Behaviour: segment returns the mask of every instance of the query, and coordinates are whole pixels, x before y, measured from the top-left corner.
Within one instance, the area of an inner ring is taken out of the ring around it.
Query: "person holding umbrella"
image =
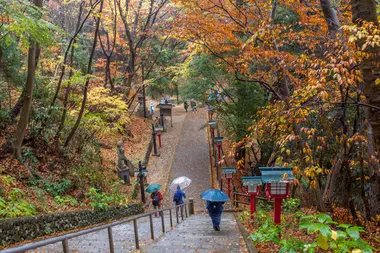
[[[176,206],[180,205],[184,203],[183,198],[186,198],[186,193],[181,190],[180,185],[177,186],[177,190],[174,194],[173,199],[173,203],[174,201]],[[181,215],[183,215],[183,206],[180,207],[181,211]],[[177,208],[177,214],[178,212],[178,206]]]
[[[160,184],[151,184],[147,187],[146,192],[151,193],[152,205],[153,203],[154,210],[159,209],[160,209],[162,200],[163,200],[163,197],[160,191],[159,190],[161,186]],[[154,216],[157,217],[158,217],[158,213],[155,213]]]
[[[170,186],[171,191],[174,192],[173,201],[176,205],[177,206],[184,203],[182,198],[186,198],[186,194],[180,189],[183,189],[187,187],[191,184],[191,179],[185,176],[181,176],[173,180]],[[183,206],[181,206],[181,214],[183,214]],[[178,214],[178,207],[176,210]]]
[[[210,216],[212,220],[214,230],[216,231],[220,231],[220,227],[221,217],[223,210],[223,204],[230,199],[227,194],[219,190],[212,189],[206,191],[201,194],[201,198],[207,201],[206,203],[206,207]]]
[[[186,196],[185,192],[182,191],[179,185],[177,186],[177,190],[174,194],[173,198],[173,202],[175,202],[176,206],[180,205],[184,203],[183,198],[186,198]]]

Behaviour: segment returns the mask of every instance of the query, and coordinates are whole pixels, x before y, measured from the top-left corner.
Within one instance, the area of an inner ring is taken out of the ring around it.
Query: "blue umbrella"
[[[151,193],[155,192],[159,190],[161,186],[160,184],[151,184],[147,187],[146,192]]]
[[[200,196],[203,200],[211,201],[216,202],[225,202],[229,200],[231,200],[230,199],[227,194],[222,191],[214,189],[210,189],[203,192]]]

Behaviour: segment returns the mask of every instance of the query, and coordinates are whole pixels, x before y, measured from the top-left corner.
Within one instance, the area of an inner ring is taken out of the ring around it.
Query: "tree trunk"
[[[13,142],[13,153],[14,157],[20,160],[21,158],[21,148],[22,144],[28,124],[32,103],[32,94],[34,83],[35,74],[37,62],[36,56],[38,50],[36,42],[31,41],[28,53],[28,64],[27,79],[24,96],[20,99],[24,102],[22,102],[22,106],[20,118],[18,123]],[[42,6],[42,0],[34,0],[34,4],[39,8],[43,7]]]
[[[26,95],[26,90],[27,89],[23,88],[22,92],[18,99],[16,103],[10,111],[9,113],[9,117],[11,121],[14,121],[17,116],[18,116],[20,112],[22,107],[23,107],[23,99]]]
[[[65,123],[67,111],[67,107],[70,93],[71,89],[71,81],[69,81],[66,88],[65,95],[63,103],[63,111],[61,117],[59,126],[55,136],[55,140],[57,141],[60,137],[61,131],[63,130]],[[73,62],[75,49],[74,44],[71,49],[70,64],[71,67],[73,66]],[[70,80],[73,75],[73,72],[72,68],[71,68],[69,74],[69,78]]]
[[[326,20],[328,26],[329,36],[330,39],[334,39],[339,30],[340,25],[339,22],[338,17],[334,8],[332,8],[330,0],[320,0],[320,4],[323,11],[324,16]]]
[[[63,103],[63,110],[59,126],[55,136],[55,140],[57,141],[60,137],[61,131],[63,130],[65,123],[66,118],[68,101],[70,93],[71,87],[70,89],[71,84],[70,80],[66,88],[65,95]],[[69,80],[72,78],[73,74],[74,55],[75,53],[75,45],[77,41],[77,37],[74,37],[73,41],[71,45],[70,64]],[[76,27],[76,31],[78,32],[80,28],[82,14],[83,4],[81,4],[79,9],[77,22]]]
[[[368,127],[367,142],[367,150],[369,158],[370,176],[370,185],[368,193],[368,199],[370,206],[371,217],[373,217],[380,213],[380,177],[379,166],[374,158],[378,157],[380,137],[380,114],[378,110],[372,109],[367,110],[367,118],[369,122]],[[375,84],[375,80],[380,77],[380,67],[378,66],[378,62],[380,51],[380,47],[376,45],[374,47],[369,46],[363,51],[371,56],[369,58],[364,60],[360,67],[364,84],[364,92],[368,104],[378,107],[380,107],[380,86]],[[373,22],[377,27],[378,25],[376,7],[376,0],[351,0],[352,14],[352,21],[360,26],[362,21]],[[361,48],[365,42],[363,39],[358,41],[358,47]]]
[[[372,127],[369,123],[367,129],[367,151],[369,159],[368,166],[369,164],[369,174],[370,178],[369,182],[368,197],[370,216],[369,218],[374,217],[380,213],[380,175],[379,170],[380,172],[380,166],[376,158],[377,156],[375,150],[375,144]],[[367,115],[369,114],[368,109],[365,114]]]
[[[0,46],[0,72],[2,69],[2,62],[3,50]]]
[[[84,93],[82,102],[80,110],[75,124],[65,142],[64,147],[67,147],[74,136],[76,131],[78,128],[82,118],[85,109],[87,98],[87,94],[90,78],[87,78],[84,88],[83,94]],[[96,24],[95,32],[92,50],[90,56],[88,65],[87,74],[92,74],[92,63],[96,47],[98,36],[100,20],[100,16],[102,12],[103,8],[103,5],[104,1],[102,0],[100,3],[100,8],[97,19]]]
[[[96,6],[98,2],[95,2],[91,7],[86,16],[82,22],[77,28],[66,49],[61,69],[61,73],[57,86],[53,99],[50,106],[54,106],[55,103],[59,93],[63,80],[65,74],[66,64],[67,58],[70,51],[71,46],[73,45],[75,40],[76,40],[79,33],[82,29],[86,21],[93,10]],[[80,18],[86,1],[82,1],[80,5],[79,14]]]
[[[364,60],[360,67],[362,73],[364,84],[364,93],[367,99],[367,103],[376,107],[380,107],[380,86],[375,84],[375,80],[380,77],[380,69],[378,65],[377,65],[379,57],[380,51],[380,47],[375,45],[374,47],[368,46],[364,51],[372,56],[368,59]],[[378,26],[376,8],[376,0],[351,0],[352,10],[352,21],[360,25],[362,20],[370,22],[374,22]],[[378,110],[373,109],[369,111],[368,119],[372,127],[375,140],[377,144],[380,140],[380,114]],[[361,48],[366,40],[359,40],[358,43],[359,48]]]

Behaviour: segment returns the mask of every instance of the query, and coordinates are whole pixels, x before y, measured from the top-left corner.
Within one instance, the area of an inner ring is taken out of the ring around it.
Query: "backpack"
[[[173,199],[173,203],[174,202],[178,203],[180,200],[180,195],[179,197],[180,194],[176,192],[174,195]]]
[[[154,206],[158,206],[160,201],[159,195],[158,194],[154,194],[156,195],[153,195],[152,201]]]

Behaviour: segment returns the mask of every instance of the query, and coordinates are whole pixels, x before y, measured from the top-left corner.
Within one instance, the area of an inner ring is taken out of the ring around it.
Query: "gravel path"
[[[183,124],[182,130],[175,154],[169,182],[175,178],[181,176],[187,176],[192,180],[192,184],[188,188],[184,189],[188,198],[193,198],[195,202],[195,210],[205,210],[205,204],[203,200],[201,200],[199,195],[205,190],[210,189],[210,174],[209,155],[207,139],[207,134],[205,126],[206,122],[206,111],[202,109],[195,113],[184,113],[186,118]],[[166,201],[166,205],[170,205],[173,195],[173,193],[168,189],[165,197]]]
[[[172,168],[173,162],[173,157],[176,152],[176,147],[180,140],[180,136],[185,118],[184,114],[176,116],[173,116],[173,127],[166,127],[166,132],[163,133],[161,137],[162,143],[162,147],[159,151],[161,156],[153,156],[153,150],[147,167],[149,172],[148,177],[148,182],[151,183],[161,184],[161,189],[166,189],[169,179],[170,172]],[[167,116],[168,121],[164,122],[168,125],[170,125],[170,120]],[[148,203],[150,203],[149,195],[147,195]],[[157,141],[157,148],[158,146],[158,139]],[[173,110],[177,110],[176,108]]]

